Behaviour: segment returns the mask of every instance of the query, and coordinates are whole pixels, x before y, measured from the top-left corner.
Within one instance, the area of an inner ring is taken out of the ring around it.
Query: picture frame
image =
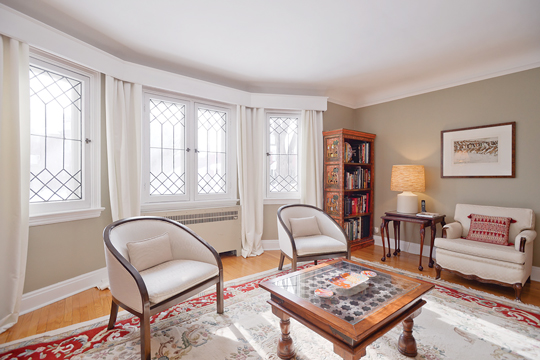
[[[515,178],[515,134],[516,122],[510,122],[497,124],[441,131],[441,178]]]

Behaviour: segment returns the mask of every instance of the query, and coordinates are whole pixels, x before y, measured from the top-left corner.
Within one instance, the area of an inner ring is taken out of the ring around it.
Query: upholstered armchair
[[[335,257],[345,257],[350,260],[351,255],[350,244],[343,230],[336,221],[319,208],[310,205],[294,204],[281,206],[278,210],[277,215],[279,246],[281,251],[278,269],[282,269],[285,257],[291,259],[293,272],[297,270],[297,263],[301,261],[310,261],[314,260],[316,265],[318,259],[325,259]]]
[[[520,300],[522,288],[531,277],[533,254],[533,242],[536,237],[534,212],[530,209],[498,207],[463,204],[457,204],[454,217],[455,222],[443,226],[443,238],[435,238],[437,279],[440,278],[442,269],[470,279],[514,287],[516,300]],[[486,216],[511,219],[506,222],[501,220],[496,229],[490,229],[490,225],[480,223],[486,220]],[[500,236],[499,240],[498,228],[506,228],[509,222],[508,235],[508,245],[504,245],[504,237]]]
[[[223,313],[223,271],[221,259],[216,251],[206,242],[185,226],[171,220],[159,217],[135,217],[116,221],[105,228],[104,235],[106,261],[112,297],[111,311],[108,329],[112,329],[115,323],[119,306],[140,318],[141,359],[151,359],[150,338],[150,316],[158,313],[185,300],[212,285],[216,284],[217,296],[217,313]]]

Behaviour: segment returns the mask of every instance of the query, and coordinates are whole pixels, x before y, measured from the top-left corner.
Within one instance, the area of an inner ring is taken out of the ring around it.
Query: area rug
[[[258,287],[259,283],[289,272],[275,270],[227,283],[225,290],[225,314],[216,314],[215,293],[209,291],[152,317],[152,357],[157,360],[220,359],[242,360],[257,359],[278,359],[276,354],[277,342],[280,335],[278,318],[273,315],[267,302],[270,294]],[[436,287],[423,297],[427,302],[419,316],[415,318],[413,331],[418,347],[417,359],[540,359],[540,312],[538,308],[465,288],[451,283],[420,276],[424,280],[432,282]],[[73,359],[140,359],[139,323],[137,318],[125,313],[121,314],[114,330],[106,331],[107,317],[73,327],[0,346],[0,360]],[[331,343],[292,319],[291,332],[297,352],[297,360],[318,359],[340,359],[334,352]],[[367,355],[361,359],[410,359],[398,353],[397,340],[403,328],[399,325],[367,348]],[[383,265],[355,259],[371,267],[390,268]],[[417,275],[391,268],[391,270],[413,277]],[[313,265],[305,264],[301,268]]]

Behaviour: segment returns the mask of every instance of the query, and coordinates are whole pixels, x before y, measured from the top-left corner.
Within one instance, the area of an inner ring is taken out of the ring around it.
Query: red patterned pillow
[[[471,221],[470,228],[466,239],[471,240],[508,246],[509,233],[509,229],[512,219],[507,217],[488,216],[486,215],[470,214]]]

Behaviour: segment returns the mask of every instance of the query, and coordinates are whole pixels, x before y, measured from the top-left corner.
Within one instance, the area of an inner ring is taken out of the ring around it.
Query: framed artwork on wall
[[[515,134],[516,122],[498,124],[441,131],[441,178],[515,178]]]

